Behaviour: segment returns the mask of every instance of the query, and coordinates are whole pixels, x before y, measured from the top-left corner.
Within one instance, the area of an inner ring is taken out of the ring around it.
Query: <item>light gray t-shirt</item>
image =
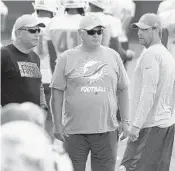
[[[121,59],[117,52],[107,47],[102,46],[95,52],[87,52],[83,51],[81,45],[75,48],[64,52],[59,58],[57,62],[55,70],[51,83],[50,87],[61,90],[65,91],[65,102],[63,110],[63,115],[65,128],[67,133],[72,134],[84,134],[101,133],[115,130],[117,128],[118,124],[116,117],[117,109],[118,109],[117,92],[120,89],[124,89],[128,87],[129,81],[128,77],[125,70]]]

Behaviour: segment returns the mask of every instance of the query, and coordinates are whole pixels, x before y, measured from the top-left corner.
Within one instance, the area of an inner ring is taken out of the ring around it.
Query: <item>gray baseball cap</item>
[[[17,19],[14,25],[14,29],[15,31],[21,28],[22,27],[33,27],[37,26],[41,27],[45,27],[45,24],[39,21],[38,21],[37,17],[34,16],[29,14],[25,14],[23,15]]]
[[[143,29],[147,29],[152,27],[157,28],[162,28],[161,21],[160,17],[158,15],[151,13],[146,13],[148,14],[144,14],[137,23],[133,23],[131,26],[131,28],[135,29],[139,28]]]
[[[102,22],[99,17],[96,16],[91,14],[92,15],[88,15],[84,17],[83,18],[80,23],[79,28],[79,29],[83,29],[90,30],[96,27],[101,26],[99,27],[104,27],[102,23]]]

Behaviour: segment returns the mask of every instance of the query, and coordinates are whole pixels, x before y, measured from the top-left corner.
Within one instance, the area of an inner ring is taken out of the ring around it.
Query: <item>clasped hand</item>
[[[130,142],[133,142],[137,140],[139,136],[140,128],[133,126],[130,128],[130,126],[127,122],[123,121],[121,121],[121,123],[119,125],[119,132],[121,136],[120,135],[120,140],[124,140],[124,139],[128,138],[129,143]]]

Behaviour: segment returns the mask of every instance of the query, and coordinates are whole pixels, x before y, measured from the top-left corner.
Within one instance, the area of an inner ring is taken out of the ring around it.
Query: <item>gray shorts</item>
[[[174,139],[175,129],[174,125],[171,126],[167,128],[161,128],[157,127],[147,128],[141,129],[138,140],[134,142],[129,142],[125,151],[124,155],[119,171],[169,171],[170,161],[171,161],[172,151]]]
[[[69,156],[72,161],[74,167],[74,171],[85,171],[86,164],[88,155],[91,150],[91,165],[92,171],[115,171],[116,160],[117,152],[118,134],[118,130],[116,130],[117,131],[103,133],[95,134],[73,134],[66,138],[65,146],[67,153],[68,151]]]

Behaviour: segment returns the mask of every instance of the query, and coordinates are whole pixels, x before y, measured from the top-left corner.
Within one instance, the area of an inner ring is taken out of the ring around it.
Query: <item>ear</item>
[[[18,31],[15,31],[15,36],[16,38],[20,38],[21,37],[21,33],[20,30],[16,30]]]

